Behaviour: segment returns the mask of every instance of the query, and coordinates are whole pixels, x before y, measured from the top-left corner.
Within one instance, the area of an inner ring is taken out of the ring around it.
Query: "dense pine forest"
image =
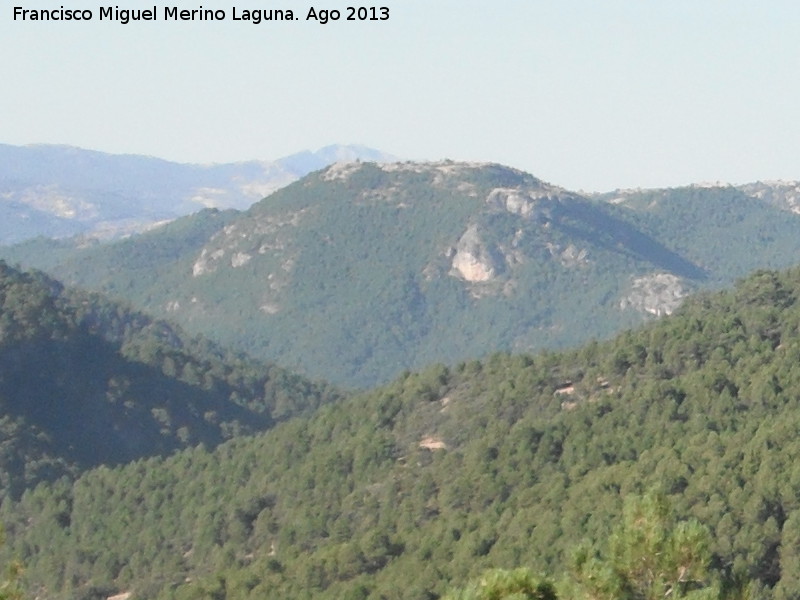
[[[758,271],[729,291],[696,295],[673,315],[640,329],[571,352],[530,355],[503,354],[403,375],[387,386],[332,402],[320,391],[263,434],[239,433],[215,448],[207,445],[73,473],[5,497],[0,512],[6,530],[5,561],[19,560],[26,568],[21,584],[31,597],[94,599],[130,591],[133,598],[328,598],[397,599],[476,598],[738,598],[786,600],[800,596],[800,371],[800,268],[786,272]],[[4,290],[31,285],[41,303],[1,321],[4,349],[20,341],[46,342],[26,331],[47,331],[51,339],[68,336],[59,323],[63,295],[49,279],[4,268]],[[165,371],[164,359],[143,361],[149,354],[130,340],[132,357]],[[73,331],[90,331],[88,315],[72,307]],[[266,404],[274,412],[275,404],[261,396],[235,404],[242,409]],[[230,370],[206,386],[213,390],[233,376]],[[645,576],[636,566],[651,558]],[[14,387],[4,380],[4,402]],[[80,421],[97,409],[86,412],[72,412]],[[3,313],[13,304],[5,291]]]
[[[0,489],[16,497],[27,487],[93,466],[119,464],[146,456],[161,455],[200,444],[212,447],[234,436],[264,430],[281,420],[337,398],[337,394],[327,386],[311,383],[282,369],[224,351],[203,338],[186,336],[179,328],[100,297],[67,288],[41,273],[17,271],[0,261],[0,425],[3,441],[0,451]]]

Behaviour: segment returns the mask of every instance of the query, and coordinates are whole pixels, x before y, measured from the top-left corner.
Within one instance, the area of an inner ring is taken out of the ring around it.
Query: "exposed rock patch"
[[[620,302],[620,309],[632,308],[641,312],[652,314],[656,316],[668,315],[678,308],[689,292],[683,285],[680,278],[670,273],[656,273],[634,279],[632,283],[630,292]]]
[[[506,211],[520,216],[524,218],[531,218],[534,214],[536,206],[536,197],[528,191],[512,188],[496,188],[490,192],[486,200],[487,205],[492,208]]]
[[[492,252],[480,237],[477,226],[473,224],[469,226],[460,239],[456,246],[455,253],[452,260],[452,273],[470,282],[487,282],[496,276],[499,270],[499,262]]]
[[[224,207],[224,200],[229,191],[219,188],[201,187],[195,189],[189,197],[190,201],[206,208],[213,208]]]
[[[337,162],[330,166],[321,176],[321,180],[328,181],[345,180],[362,168],[362,163],[358,162]]]
[[[548,250],[553,257],[558,259],[562,266],[567,267],[576,267],[588,263],[588,251],[585,249],[581,249],[570,243],[565,249],[559,246],[548,242],[546,246]]]
[[[272,315],[277,314],[280,310],[280,306],[276,304],[270,303],[266,303],[259,307],[261,311],[268,315]]]
[[[193,266],[193,277],[197,277],[215,271],[217,267],[217,263],[225,254],[225,249],[219,249],[209,252],[208,248],[204,248]]]
[[[442,439],[431,436],[426,436],[419,441],[419,447],[430,450],[437,450],[446,449],[447,447],[446,443]]]
[[[251,260],[252,256],[246,253],[242,252],[237,252],[232,256],[231,261],[231,266],[235,268],[241,267]]]
[[[738,189],[751,196],[780,208],[796,214],[800,214],[800,182],[796,181],[769,181],[765,182],[758,182],[739,186]]]

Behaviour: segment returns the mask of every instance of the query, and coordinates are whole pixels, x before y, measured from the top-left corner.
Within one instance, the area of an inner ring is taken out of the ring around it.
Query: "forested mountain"
[[[3,439],[0,448],[0,489],[15,496],[34,484],[102,464],[115,465],[147,456],[162,455],[201,443],[211,447],[237,435],[260,431],[287,417],[310,410],[337,396],[325,386],[312,384],[281,369],[223,351],[208,341],[187,336],[179,328],[110,302],[98,296],[67,289],[41,273],[19,272],[0,261],[0,427]]]
[[[205,212],[111,245],[41,240],[0,250],[8,260],[45,269],[63,280],[107,293],[236,349],[338,384],[367,387],[439,360],[450,364],[498,350],[524,351],[573,346],[675,310],[685,297],[699,289],[724,286],[759,267],[789,267],[800,253],[800,216],[796,212],[797,185],[767,184],[621,192],[590,198],[553,186],[523,172],[493,164],[442,163],[340,163],[314,173],[264,199],[245,212]]]
[[[181,164],[146,156],[109,154],[72,147],[51,145],[15,146],[0,144],[0,243],[13,243],[40,236],[55,238],[76,235],[107,238],[144,230],[158,223],[196,212],[203,208],[246,208],[269,193],[312,171],[341,160],[393,160],[389,155],[361,146],[329,146],[314,152],[306,151],[274,161],[254,161],[214,165]]]
[[[90,470],[73,483],[44,484],[15,502],[6,500],[0,512],[8,533],[7,556],[18,556],[27,566],[27,588],[42,598],[100,598],[127,591],[131,598],[305,598],[434,599],[491,568],[527,567],[561,581],[581,540],[613,540],[628,496],[659,493],[672,505],[681,536],[691,535],[693,518],[709,533],[710,572],[697,584],[730,598],[789,600],[800,596],[800,371],[800,268],[786,273],[760,271],[741,282],[733,291],[693,295],[675,314],[609,341],[561,354],[505,355],[407,374],[387,386],[322,407],[310,415],[292,419],[252,438],[239,437],[212,450],[196,448],[123,466]],[[578,553],[578,570],[588,557]]]

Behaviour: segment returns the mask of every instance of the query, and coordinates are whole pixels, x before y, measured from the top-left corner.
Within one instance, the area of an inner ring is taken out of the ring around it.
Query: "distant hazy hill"
[[[418,600],[439,598],[451,583],[474,578],[486,568],[527,566],[557,578],[569,572],[570,558],[583,538],[606,541],[618,529],[625,497],[656,489],[669,497],[679,519],[696,518],[710,531],[711,570],[703,584],[721,580],[728,594],[695,596],[712,599],[793,600],[800,596],[800,374],[800,269],[787,273],[760,272],[744,280],[734,291],[691,298],[676,314],[642,329],[568,353],[493,357],[403,376],[388,386],[323,407],[310,415],[283,423],[261,435],[233,440],[212,451],[196,449],[116,468],[92,470],[72,484],[45,485],[16,502],[3,502],[0,513],[9,540],[1,558],[18,557],[26,564],[30,597],[89,600],[130,592],[132,599],[369,599]],[[609,593],[605,598],[645,598],[636,594]],[[691,597],[663,593],[646,597]],[[589,596],[559,595],[566,600]]]
[[[115,155],[64,146],[41,145],[20,147],[0,144],[0,244],[17,242],[37,236],[60,237],[82,234],[94,237],[112,237],[145,229],[157,223],[192,213],[207,207],[244,209],[273,191],[312,171],[341,160],[392,160],[388,155],[362,146],[330,146],[315,152],[306,151],[274,161],[255,161],[211,165],[181,164],[150,157],[131,155]]]
[[[334,396],[326,389],[277,368],[223,352],[207,341],[186,336],[177,328],[92,295],[69,290],[40,273],[19,272],[0,262],[0,474],[0,491],[16,494],[38,482],[101,464],[117,464],[200,444],[213,446],[236,435],[263,430],[284,418],[311,409]]]
[[[336,163],[282,189],[243,212],[203,212],[131,239],[87,248],[73,242],[37,241],[1,251],[10,260],[47,269],[67,281],[107,292],[235,348],[341,384],[368,386],[435,361],[453,362],[501,349],[520,350],[576,345],[592,337],[604,337],[647,318],[671,313],[687,295],[703,287],[725,285],[756,268],[789,266],[800,256],[800,219],[790,201],[793,186],[705,187],[621,192],[591,199],[546,183],[528,174],[495,164],[437,163]]]

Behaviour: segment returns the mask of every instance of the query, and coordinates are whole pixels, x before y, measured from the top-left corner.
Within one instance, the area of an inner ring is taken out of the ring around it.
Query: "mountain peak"
[[[393,179],[391,180],[423,177],[433,186],[444,186],[450,184],[460,185],[460,191],[468,192],[470,185],[480,183],[481,187],[491,186],[498,187],[536,187],[553,192],[566,190],[545,183],[529,173],[496,163],[488,162],[455,161],[447,159],[434,161],[396,161],[392,162],[370,161],[352,160],[337,161],[324,168],[320,176],[323,181],[345,180],[357,173],[363,173],[371,169],[375,174],[382,173]]]
[[[336,163],[367,162],[385,163],[397,161],[397,157],[369,147],[355,144],[345,145],[334,144],[326,146],[316,151],[303,151],[283,158],[276,161],[282,168],[297,175],[298,178],[314,171],[322,169]]]

